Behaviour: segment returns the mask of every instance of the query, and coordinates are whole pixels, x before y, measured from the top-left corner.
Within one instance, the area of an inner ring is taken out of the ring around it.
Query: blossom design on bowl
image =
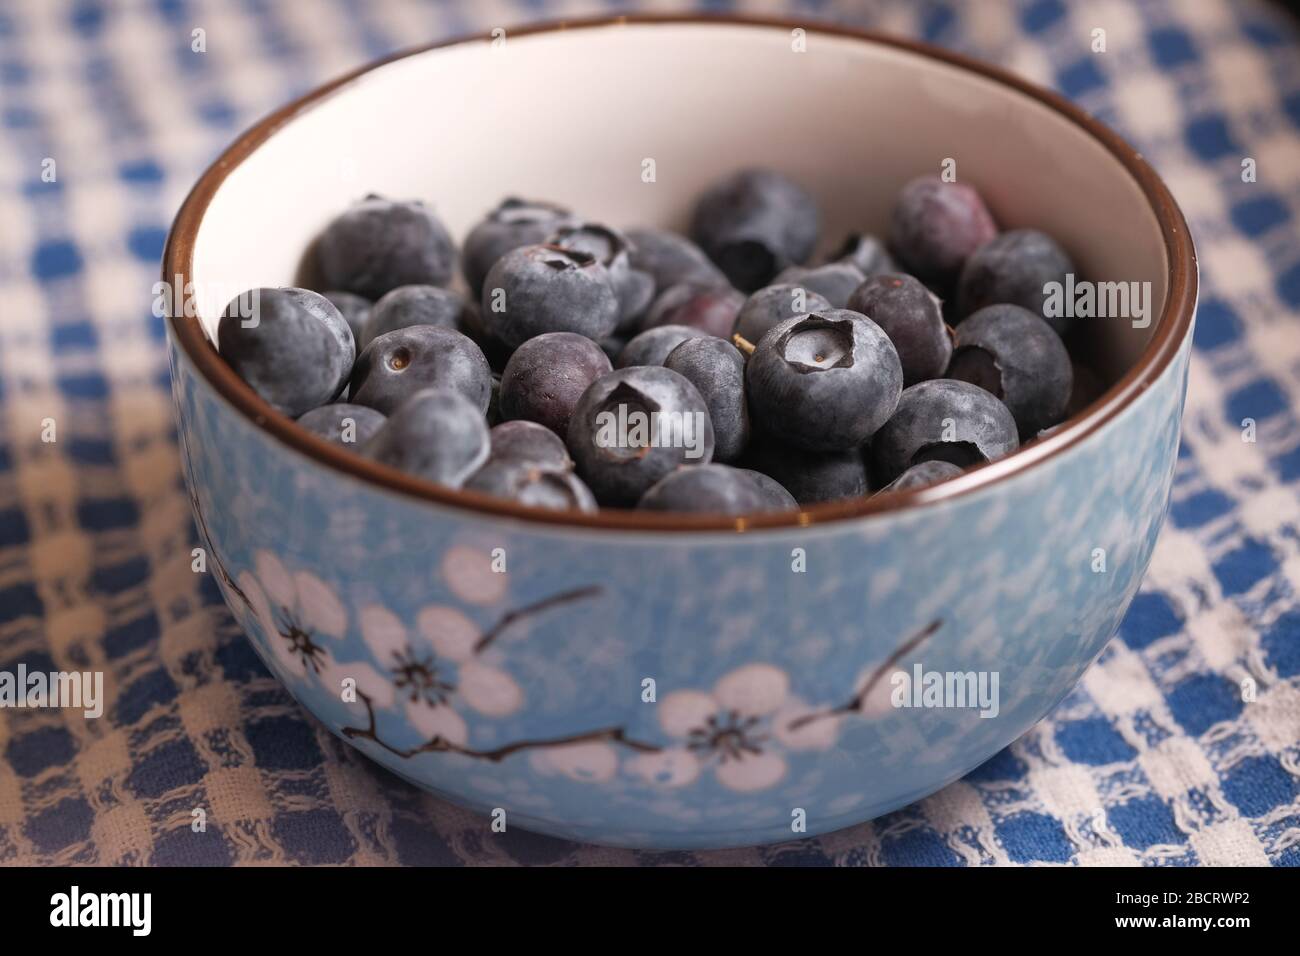
[[[655,787],[676,788],[692,785],[709,771],[724,788],[743,793],[769,789],[786,778],[789,752],[833,748],[846,716],[877,716],[883,677],[940,627],[937,620],[915,633],[858,680],[853,696],[838,705],[811,706],[792,693],[789,674],[768,662],[747,662],[725,674],[708,690],[672,690],[657,706],[664,743],[633,738],[621,724],[547,738],[517,740],[489,749],[471,747],[466,712],[488,719],[509,717],[525,707],[525,695],[517,680],[485,654],[508,628],[547,611],[601,595],[602,587],[591,585],[560,592],[507,611],[483,631],[459,608],[443,603],[426,604],[415,614],[414,631],[388,607],[373,603],[362,606],[355,615],[364,645],[376,664],[361,660],[337,661],[336,649],[344,645],[352,615],[333,588],[309,571],[290,571],[275,553],[262,548],[253,553],[253,567],[233,575],[213,545],[199,497],[191,494],[196,520],[223,589],[248,610],[265,636],[270,668],[289,686],[312,681],[321,692],[337,696],[363,724],[341,726],[337,731],[352,742],[366,742],[403,760],[430,753],[451,753],[496,763],[521,752],[531,752],[533,769],[587,783],[607,783],[621,771]],[[442,562],[454,595],[469,604],[490,604],[504,595],[502,574],[484,578],[467,561]],[[396,709],[424,738],[421,743],[404,748],[386,739],[379,727],[378,712]],[[620,763],[620,751],[633,754]]]

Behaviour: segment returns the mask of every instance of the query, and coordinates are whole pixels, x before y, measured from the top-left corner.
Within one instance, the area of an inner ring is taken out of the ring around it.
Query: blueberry
[[[847,262],[835,262],[813,268],[798,266],[792,266],[782,271],[775,279],[773,284],[803,287],[821,296],[834,308],[845,308],[853,291],[864,281],[865,275],[855,264]]]
[[[960,475],[964,469],[945,460],[926,460],[910,467],[891,483],[882,488],[880,492],[914,489],[927,487]]]
[[[506,365],[502,376],[501,411],[505,420],[523,419],[540,424],[562,436],[567,434],[569,420],[578,401],[591,383],[612,369],[609,359],[599,346],[586,337],[570,332],[558,332],[540,335],[525,342],[515,351]]]
[[[745,514],[772,510],[769,497],[751,476],[751,472],[721,464],[706,464],[690,467],[678,468],[659,480],[644,493],[637,504],[638,510],[699,513]]]
[[[705,401],[715,435],[714,462],[731,462],[738,458],[748,443],[750,426],[744,390],[745,364],[744,358],[736,347],[720,338],[699,337],[686,340],[672,350],[664,362],[664,367],[680,374],[693,384]]]
[[[679,345],[688,339],[708,335],[700,329],[681,325],[661,325],[646,330],[630,339],[619,355],[615,363],[616,368],[626,368],[636,366],[662,366],[669,354]]]
[[[692,237],[737,288],[748,293],[770,283],[775,275],[790,265],[804,263],[813,251],[820,227],[820,217],[815,201],[807,191],[786,176],[771,170],[751,169],[732,174],[708,189],[696,204],[691,227]]]
[[[597,341],[613,331],[619,320],[619,304],[607,270],[590,254],[544,245],[519,247],[507,253],[492,266],[485,280],[482,292],[481,322],[494,336],[508,345],[516,347],[532,337],[549,332],[575,332]]]
[[[372,307],[361,337],[358,341],[358,349],[362,350],[378,336],[399,329],[417,325],[431,325],[454,329],[458,328],[461,313],[465,304],[462,296],[454,291],[431,285],[410,285],[396,288],[383,296]]]
[[[453,275],[456,253],[451,237],[439,219],[419,201],[397,201],[371,196],[353,206],[330,223],[316,241],[315,258],[324,287],[347,291],[375,300],[398,286],[422,284],[446,285]]]
[[[453,488],[458,487],[487,460],[490,445],[489,432],[480,409],[455,390],[444,388],[428,388],[415,393],[394,413],[360,450],[367,457],[403,471]]]
[[[311,432],[342,447],[356,449],[370,439],[385,421],[387,416],[369,407],[345,403],[337,403],[321,406],[307,412],[298,418],[298,423]]]
[[[546,243],[566,250],[582,252],[592,256],[606,269],[619,304],[619,326],[623,326],[640,316],[649,305],[654,293],[653,282],[648,276],[631,268],[629,255],[630,243],[623,234],[609,227],[594,223],[572,222],[562,225],[547,239]]]
[[[663,325],[678,325],[696,328],[716,337],[730,337],[738,313],[745,300],[744,295],[728,286],[701,287],[687,282],[667,288],[657,296],[645,320],[645,329]]]
[[[464,489],[481,492],[528,506],[552,510],[575,510],[591,512],[597,511],[597,503],[590,489],[571,471],[520,458],[493,456],[464,483]]]
[[[679,466],[706,464],[713,458],[714,437],[705,402],[693,385],[680,374],[661,367],[634,367],[616,370],[596,380],[583,395],[571,418],[567,438],[567,446],[579,472],[603,505],[632,506],[651,485]]]
[[[489,428],[498,424],[503,420],[500,410],[500,391],[501,375],[494,372],[491,378],[491,389],[488,407],[485,415]]]
[[[824,297],[800,285],[770,285],[756,291],[747,299],[739,311],[733,331],[752,343],[758,343],[764,335],[780,322],[809,313],[826,311],[833,308]]]
[[[1070,323],[1070,316],[1048,316],[1044,307],[1044,285],[1053,282],[1065,283],[1067,274],[1074,272],[1073,262],[1065,252],[1050,236],[1037,230],[1022,229],[1005,232],[984,245],[970,257],[961,273],[956,304],[959,315],[967,316],[988,305],[1004,303],[1018,305],[1043,318],[1060,334],[1064,334]]]
[[[908,272],[927,282],[946,286],[955,281],[967,257],[998,233],[991,215],[976,190],[963,183],[945,182],[937,176],[923,176],[908,182],[899,193],[891,220],[890,243]]]
[[[844,262],[854,265],[866,278],[885,273],[893,273],[899,271],[892,257],[884,244],[875,236],[863,233],[851,233],[846,238],[830,260],[834,262]]]
[[[490,458],[513,458],[554,468],[572,468],[572,463],[563,440],[549,428],[531,421],[515,420],[496,425],[490,431]]]
[[[952,351],[952,342],[943,318],[941,302],[921,282],[910,276],[898,274],[883,274],[868,279],[855,291],[849,301],[849,309],[868,316],[884,330],[896,348],[902,365],[904,387],[945,374]]]
[[[480,297],[485,277],[495,262],[508,252],[523,246],[540,244],[571,216],[568,210],[551,204],[509,197],[470,230],[465,240],[462,253],[464,275],[475,299]]]
[[[747,468],[741,468],[740,471],[749,476],[758,488],[764,499],[763,511],[776,511],[797,509],[799,505],[793,495],[777,480],[762,472]]]
[[[472,340],[484,353],[494,371],[500,374],[513,351],[512,348],[494,336],[484,325],[479,307],[476,302],[466,301],[460,314],[457,329]]]
[[[894,412],[902,387],[902,370],[896,350],[881,327],[856,312],[832,309],[783,321],[761,339],[747,364],[746,385],[752,414],[765,430],[787,443],[815,451],[843,450],[862,445]]]
[[[1070,400],[1073,376],[1070,357],[1060,338],[1047,322],[1033,313],[1016,305],[989,305],[968,317],[957,327],[955,349],[947,377],[978,385],[1003,401],[1012,412],[1023,440],[1060,421]]]
[[[384,334],[373,340],[359,355],[352,373],[350,401],[369,406],[390,415],[410,396],[423,389],[437,387],[452,389],[460,393],[484,415],[488,407],[491,393],[491,370],[481,350],[468,338],[455,330],[431,325],[417,325]]]
[[[227,306],[218,326],[218,351],[237,374],[275,409],[294,418],[339,396],[347,382],[356,352],[351,330],[339,310],[326,298],[312,291],[294,288],[261,288],[242,293]]]
[[[865,496],[869,489],[867,467],[861,448],[856,447],[837,452],[813,452],[782,443],[766,435],[755,437],[745,461],[746,465],[768,476],[784,488],[801,505]]]
[[[934,379],[913,385],[904,391],[893,416],[875,435],[872,442],[873,476],[879,485],[888,485],[909,468],[924,461],[940,460],[965,467],[1004,457],[1018,447],[1017,430],[1014,418],[1005,405],[985,390],[969,383],[946,379]]]
[[[619,355],[627,345],[631,338],[616,334],[600,339],[598,344],[602,351],[610,361],[612,363],[616,361]]]
[[[726,285],[727,279],[702,250],[687,238],[671,231],[651,228],[628,229],[627,236],[632,245],[630,252],[630,263],[633,270],[648,274],[658,291],[683,283],[706,287]]]
[[[639,327],[655,298],[656,286],[649,274],[634,269],[629,271],[618,292],[620,303],[620,317],[615,332],[629,332]]]
[[[371,301],[361,296],[349,292],[333,290],[321,293],[333,303],[343,316],[353,334],[355,342],[360,343],[362,330],[372,305]]]

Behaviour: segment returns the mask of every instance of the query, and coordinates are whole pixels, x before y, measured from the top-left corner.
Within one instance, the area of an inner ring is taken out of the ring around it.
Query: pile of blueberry
[[[229,304],[218,328],[219,353],[266,401],[317,435],[416,476],[542,508],[595,510],[597,506],[736,514],[775,510],[939,482],[1035,439],[1093,396],[1096,378],[1070,360],[1062,320],[1043,318],[1044,285],[1074,271],[1069,257],[1051,237],[1032,229],[1000,232],[979,194],[969,186],[926,176],[909,182],[897,198],[887,244],[869,235],[855,235],[811,266],[820,231],[819,209],[804,188],[773,170],[745,170],[718,182],[698,200],[687,237],[652,227],[619,231],[551,204],[508,198],[470,231],[459,251],[439,219],[422,203],[367,197],[330,222],[315,244],[316,292],[295,288],[252,290]]]

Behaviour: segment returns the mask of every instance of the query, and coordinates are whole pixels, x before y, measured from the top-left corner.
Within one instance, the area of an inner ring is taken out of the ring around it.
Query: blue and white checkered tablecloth
[[[544,16],[583,15],[640,4],[370,0],[7,0],[0,9],[0,669],[103,670],[108,708],[97,721],[70,710],[0,710],[0,863],[337,863],[1174,864],[1300,865],[1300,281],[1300,27],[1264,0],[947,2],[707,3],[707,7],[836,19],[934,41],[994,61],[1063,92],[1129,137],[1165,176],[1191,223],[1201,255],[1203,289],[1181,459],[1169,521],[1145,584],[1115,641],[1052,717],[958,784],[888,817],[830,836],[772,848],[665,854],[589,848],[517,831],[491,836],[481,820],[389,776],[330,736],[269,676],[233,622],[208,576],[191,574],[189,551],[197,541],[178,466],[161,322],[148,302],[166,230],[184,192],[217,151],[260,115],[327,78],[399,46]],[[193,807],[209,808],[206,833],[191,830]],[[1107,30],[1107,52],[1091,52],[1093,28]],[[1242,183],[1242,158],[1256,160],[1258,181]],[[192,30],[206,31],[206,53],[192,52]],[[57,442],[41,441],[44,420],[57,422]],[[1258,686],[1254,701],[1242,701],[1244,678]],[[1246,418],[1255,420],[1255,442],[1242,441]]]

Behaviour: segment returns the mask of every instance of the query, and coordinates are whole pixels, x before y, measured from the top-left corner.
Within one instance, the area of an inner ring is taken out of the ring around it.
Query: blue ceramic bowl
[[[845,30],[738,20],[623,19],[542,27],[413,51],[333,83],[257,124],[204,175],[181,210],[165,252],[164,274],[194,294],[169,320],[171,364],[185,472],[209,562],[230,608],[267,665],[320,721],[373,759],[420,786],[521,827],[597,843],[663,847],[747,845],[830,831],[877,816],[937,790],[985,761],[1052,710],[1109,641],[1138,587],[1166,512],[1177,451],[1196,290],[1195,258],[1183,219],[1161,182],[1133,150],[1068,103],[991,68],[927,47]],[[703,184],[743,164],[779,167],[814,189],[826,213],[828,242],[854,227],[882,232],[899,185],[948,161],[984,192],[1003,227],[1035,225],[1057,235],[1088,277],[1147,284],[1149,319],[1080,319],[1081,341],[1111,387],[1051,437],[936,487],[747,520],[618,512],[572,518],[433,487],[324,443],[269,408],[223,364],[210,344],[222,303],[243,288],[301,282],[300,258],[323,223],[365,192],[428,198],[458,235],[506,193],[553,199],[615,223],[681,225]]]

